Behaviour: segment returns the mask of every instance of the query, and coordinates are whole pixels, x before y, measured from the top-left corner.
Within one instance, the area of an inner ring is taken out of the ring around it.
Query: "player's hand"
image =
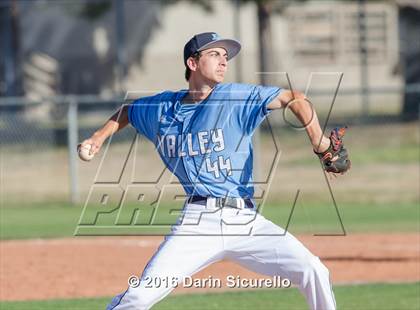
[[[94,154],[98,153],[102,146],[104,141],[101,137],[93,135],[93,136],[83,141],[82,143],[78,144],[77,149],[79,152],[79,149],[87,145],[89,145],[91,146],[89,152],[92,155],[96,155]]]
[[[346,127],[332,129],[329,137],[330,143],[329,147],[323,152],[319,153],[314,151],[320,159],[324,169],[327,173],[336,174],[343,174],[349,170],[351,166],[351,162],[348,156],[348,152],[346,148],[344,148],[343,141],[342,139],[345,133]]]

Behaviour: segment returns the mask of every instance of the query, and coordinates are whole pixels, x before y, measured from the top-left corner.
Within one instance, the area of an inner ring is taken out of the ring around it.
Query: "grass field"
[[[414,123],[408,124],[383,124],[372,126],[350,126],[344,139],[349,152],[352,163],[357,166],[379,163],[397,164],[418,163],[420,152],[418,145],[420,140],[420,133],[418,124]],[[311,152],[307,152],[307,139],[304,132],[298,132],[288,127],[283,128],[274,128],[271,135],[266,132],[262,136],[262,143],[264,150],[272,144],[273,134],[279,147],[284,153],[284,161],[288,164],[309,164],[313,161]]]
[[[345,144],[348,148],[352,162],[352,168],[348,174],[337,182],[334,189],[342,202],[367,202],[368,200],[378,202],[418,202],[419,170],[419,152],[420,130],[417,122],[403,123],[388,122],[384,119],[383,122],[368,124],[355,124],[350,127],[345,137]],[[2,147],[3,158],[2,173],[2,197],[0,205],[6,207],[11,203],[24,203],[64,201],[69,198],[68,150],[63,147],[56,147],[52,145],[34,148],[24,144]],[[261,131],[259,144],[255,149],[256,165],[260,175],[266,176],[270,170],[274,176],[270,190],[270,199],[277,202],[282,200],[285,193],[297,192],[290,187],[304,187],[313,195],[312,200],[316,200],[325,187],[322,177],[319,163],[312,151],[305,132],[293,130],[287,126],[273,127],[273,132]],[[118,178],[130,147],[129,139],[121,142],[112,142],[107,153],[103,151],[90,163],[78,162],[78,177],[80,197],[85,198],[95,179],[101,160],[105,159],[99,174],[101,181],[111,182]],[[136,152],[136,164],[132,178],[137,182],[154,182],[162,172],[163,166],[151,143],[141,140]],[[278,165],[274,168],[272,165],[275,154],[279,155]],[[256,181],[261,182],[267,180],[256,176]],[[127,172],[133,166],[128,163]],[[277,183],[284,185],[276,188]],[[126,131],[123,135],[131,136]]]
[[[43,204],[37,205],[5,208],[0,208],[0,235],[2,239],[48,238],[73,236],[76,227],[83,208],[62,204]],[[368,204],[338,204],[338,210],[343,222],[346,232],[366,232],[419,231],[419,209],[416,203],[408,204],[397,205],[391,204],[372,205]],[[341,233],[342,229],[336,212],[333,206],[309,205],[301,205],[297,204],[289,222],[289,231],[296,233]],[[277,224],[285,228],[291,213],[292,205],[268,205],[263,210],[262,214]],[[142,233],[166,233],[169,229],[159,227],[153,229],[146,226],[141,226],[132,225],[127,228],[127,232]],[[168,211],[170,206],[166,205],[160,210],[162,223],[172,223],[176,216],[170,215]],[[112,225],[116,216],[102,215],[96,223]],[[102,230],[103,235],[107,235],[106,230]],[[114,229],[108,233],[115,233]],[[124,228],[118,231],[123,232]]]
[[[158,310],[181,309],[185,310],[200,309],[206,310],[217,309],[240,309],[244,310],[269,309],[307,309],[303,296],[295,289],[284,289],[280,290],[258,290],[242,292],[183,295],[170,296],[159,303],[153,309]],[[374,309],[387,310],[416,310],[420,308],[420,282],[407,284],[375,284],[351,286],[338,286],[334,288],[338,309],[365,310]],[[77,310],[92,309],[104,309],[110,298],[94,298],[92,299],[57,300],[39,301],[11,302],[0,302],[0,309],[17,310],[33,310],[40,309],[44,310],[67,309]]]
[[[349,149],[353,165],[351,172],[332,185],[337,199],[339,213],[345,230],[348,234],[362,232],[420,232],[420,216],[418,187],[419,183],[419,126],[415,122],[408,124],[382,124],[371,126],[352,126],[344,139]],[[0,209],[0,240],[72,237],[78,224],[83,208],[55,201],[63,201],[68,198],[67,149],[61,149],[25,151],[8,149],[11,153],[4,167],[2,182],[4,196]],[[274,130],[281,157],[270,189],[274,194],[270,199],[279,203],[270,203],[261,211],[264,216],[284,228],[289,224],[288,229],[293,233],[326,234],[342,234],[343,230],[334,205],[325,200],[328,193],[320,172],[319,164],[314,157],[304,133],[281,127]],[[152,309],[246,309],[307,309],[304,299],[296,289],[265,290],[169,296]],[[335,286],[338,309],[366,310],[370,309],[407,310],[420,309],[420,282],[405,284],[380,284]],[[94,235],[97,230],[101,235],[124,234],[166,234],[178,215],[169,213],[169,209],[180,209],[182,203],[161,205],[155,224],[166,224],[166,229],[159,225],[151,226],[143,225],[121,225],[119,230],[96,229],[105,226],[114,226],[117,211],[100,214],[94,227],[85,226],[84,232]],[[0,302],[0,309],[14,310],[37,309],[103,309],[110,300],[110,296],[101,298],[15,302]],[[152,157],[153,149],[145,147],[139,150],[141,157],[136,170],[140,177],[151,176],[159,173],[157,156]],[[83,198],[92,184],[99,160],[89,164],[79,163],[79,177],[81,193]],[[271,167],[271,153],[275,152],[273,142],[267,134],[261,134],[261,159],[263,172]],[[109,172],[120,171],[119,156],[113,156],[111,161],[104,164]],[[113,152],[124,157],[128,143],[115,144]],[[298,202],[291,215],[293,198],[297,188],[301,189],[302,197]],[[88,208],[85,219],[88,223],[96,211]],[[124,219],[129,219],[134,209],[128,204]],[[102,206],[104,212],[113,209]],[[45,203],[33,203],[33,201],[48,201]]]

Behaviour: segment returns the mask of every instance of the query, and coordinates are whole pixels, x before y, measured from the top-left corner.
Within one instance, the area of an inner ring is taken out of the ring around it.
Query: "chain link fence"
[[[41,102],[30,101],[23,98],[0,98],[0,126],[2,184],[2,203],[27,202],[68,201],[76,202],[80,200],[79,191],[83,177],[76,156],[76,146],[80,137],[87,137],[106,120],[122,101],[117,98],[105,99],[94,96],[62,97],[46,98]]]
[[[41,102],[30,101],[20,98],[0,98],[1,181],[1,201],[3,205],[41,203],[58,201],[62,202],[83,203],[94,181],[99,179],[105,182],[120,182],[122,169],[132,170],[137,179],[146,182],[153,182],[165,173],[165,169],[152,144],[141,137],[136,151],[138,156],[135,163],[127,163],[127,157],[136,135],[134,129],[130,126],[113,137],[109,146],[105,144],[101,153],[92,161],[88,163],[78,160],[76,149],[77,143],[88,137],[109,118],[125,100],[115,97],[105,99],[94,96],[68,96],[64,97],[47,98]],[[350,124],[350,129],[347,143],[355,163],[353,167],[353,176],[370,179],[367,170],[383,176],[380,178],[389,178],[391,173],[403,168],[411,170],[402,177],[407,179],[406,185],[401,185],[401,179],[389,179],[385,196],[393,193],[403,199],[416,200],[416,192],[415,187],[419,185],[418,164],[419,127],[417,122],[401,122],[400,115],[402,91],[380,89],[370,93],[369,97],[371,102],[369,115],[361,115],[360,96],[356,91],[340,91],[332,108],[331,96],[322,91],[313,90],[310,95],[322,125],[328,121],[327,130],[331,129],[333,125]],[[304,133],[294,131],[286,123],[281,112],[275,111],[263,125],[256,151],[256,165],[262,178],[271,167],[269,151],[273,149],[269,128],[273,128],[272,133],[278,141],[282,155],[278,169],[280,177],[293,178],[293,172],[303,168],[309,162],[317,168]],[[273,201],[282,199],[281,190],[271,187]],[[414,86],[404,91],[419,91]],[[367,193],[365,199],[376,199]],[[317,188],[314,184],[312,192],[317,193]],[[343,190],[343,194],[352,192]]]

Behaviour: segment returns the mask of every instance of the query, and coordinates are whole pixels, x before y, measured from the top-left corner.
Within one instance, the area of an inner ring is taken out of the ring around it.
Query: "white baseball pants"
[[[173,279],[183,279],[194,274],[209,265],[223,259],[231,260],[255,272],[269,276],[278,276],[289,279],[304,294],[310,309],[325,310],[336,309],[335,299],[330,282],[328,269],[320,262],[319,258],[310,253],[308,249],[292,235],[251,209],[215,208],[215,199],[209,198],[206,206],[195,204],[186,204],[177,225],[173,226],[171,235],[167,236],[144,270],[138,287],[129,287],[127,291],[114,297],[106,310],[138,310],[149,309],[172,291],[174,287],[168,283],[161,282],[159,286],[151,286],[146,284],[145,278],[162,280]]]

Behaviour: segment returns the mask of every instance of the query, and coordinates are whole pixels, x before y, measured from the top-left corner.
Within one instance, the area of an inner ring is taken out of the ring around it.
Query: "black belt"
[[[242,209],[241,205],[240,204],[240,198],[245,203],[243,208],[247,208],[252,209],[254,208],[254,204],[252,200],[248,198],[244,198],[224,197],[214,197],[216,200],[216,207],[230,207],[235,208]],[[195,196],[190,196],[187,200],[188,203],[191,203],[203,205],[207,205],[207,199],[213,197]]]

